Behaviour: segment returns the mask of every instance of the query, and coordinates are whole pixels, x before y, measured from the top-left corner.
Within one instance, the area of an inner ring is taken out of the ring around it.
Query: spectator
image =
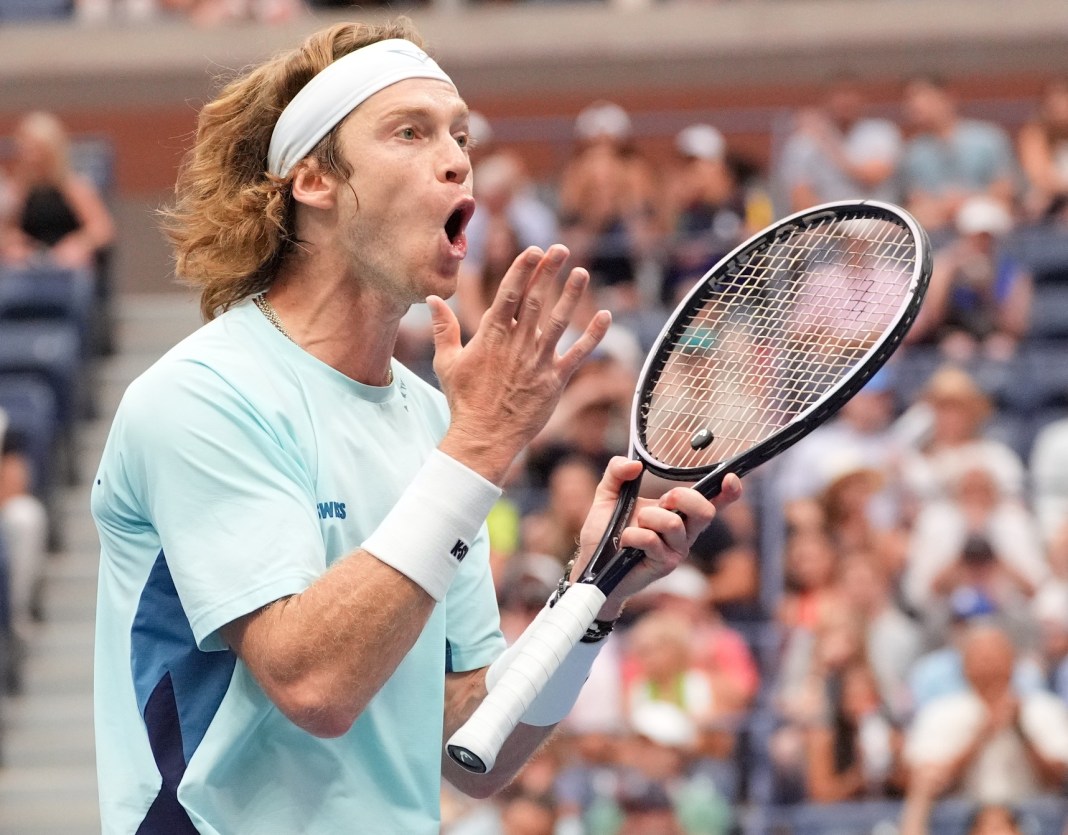
[[[545,428],[530,444],[526,453],[526,476],[529,486],[536,490],[547,489],[549,474],[557,460],[577,453],[604,465],[614,455],[624,453],[627,423],[630,413],[637,372],[632,367],[599,347],[598,352],[584,363],[571,379]]]
[[[733,759],[736,737],[736,692],[718,671],[711,673],[695,663],[695,646],[690,621],[671,612],[653,611],[640,618],[628,632],[626,644],[632,672],[626,675],[625,687],[628,719],[632,728],[640,731],[640,721],[653,705],[656,711],[665,703],[679,710],[693,723],[692,739],[686,744],[697,766],[712,777],[721,794],[730,797],[736,796],[739,777]]]
[[[35,111],[22,118],[15,131],[15,154],[11,171],[10,214],[0,219],[0,259],[8,263],[23,264],[46,258],[62,266],[75,267],[92,266],[115,237],[114,224],[102,197],[91,182],[71,169],[66,130],[58,118],[50,113]]]
[[[818,621],[811,627],[798,627],[788,634],[784,654],[779,665],[779,676],[775,686],[775,706],[782,725],[772,737],[771,754],[781,791],[786,798],[806,797],[809,789],[808,761],[812,752],[810,732],[813,728],[827,727],[841,696],[840,686],[846,670],[856,664],[866,664],[864,619],[843,605],[827,605],[820,608]]]
[[[698,538],[691,549],[689,561],[705,578],[704,602],[725,618],[736,620],[758,620],[766,616],[760,600],[759,560],[755,532],[749,518],[753,513],[753,507],[738,507],[738,512],[720,516]]]
[[[620,746],[620,767],[617,801],[624,818],[618,835],[727,835],[732,821],[730,809],[721,789],[700,769],[695,770],[694,761],[700,762],[700,732],[691,716],[678,706],[662,702],[650,702],[638,707],[632,715],[633,731]]]
[[[922,631],[894,602],[893,591],[889,577],[874,555],[863,551],[854,551],[843,558],[840,581],[844,604],[865,622],[865,652],[876,680],[882,702],[894,720],[899,721],[905,717],[911,706],[906,681],[908,672],[924,650],[924,637]]]
[[[1034,508],[1040,523],[1044,540],[1051,543],[1054,539],[1061,539],[1068,543],[1068,465],[1068,417],[1047,423],[1037,434],[1028,460]]]
[[[904,773],[900,763],[901,733],[894,726],[882,701],[874,673],[865,661],[854,661],[828,680],[830,713],[806,732],[806,778],[808,799],[821,803],[832,803],[855,799],[884,797],[898,792],[904,783]]]
[[[982,195],[996,199],[1008,206],[1013,206],[1017,184],[1017,167],[1011,140],[1001,127],[993,123],[959,117],[955,98],[943,82],[931,78],[915,78],[907,84],[904,93],[904,112],[913,134],[906,143],[900,170],[906,205],[932,234],[948,230],[967,197]]]
[[[912,769],[933,765],[945,769],[941,784],[975,802],[1015,804],[1047,791],[1060,791],[1068,766],[1068,706],[1045,691],[1019,696],[1012,689],[1015,649],[1005,632],[993,626],[977,626],[964,641],[963,660],[967,689],[931,702],[920,710],[908,731],[904,756]]]
[[[745,231],[745,202],[726,157],[726,141],[717,129],[707,124],[692,124],[678,133],[675,140],[679,161],[668,181],[666,191],[664,228],[667,232],[666,252],[661,301],[671,308],[681,300],[681,296],[723,256],[742,241]]]
[[[652,169],[633,144],[631,119],[623,108],[610,102],[599,101],[592,104],[579,113],[575,123],[577,145],[574,155],[564,169],[559,186],[559,213],[565,241],[577,261],[588,267],[594,287],[633,283],[637,278],[640,263],[649,255],[656,237],[656,212],[658,194]]]
[[[992,401],[965,370],[952,365],[946,365],[935,372],[925,385],[917,408],[929,412],[930,428],[915,449],[908,450],[902,462],[903,486],[915,509],[933,501],[950,498],[965,471],[981,465],[996,478],[1000,495],[1018,499],[1023,493],[1025,473],[1022,461],[1006,444],[983,436],[983,428],[992,411]]]
[[[1020,161],[1025,178],[1023,205],[1027,217],[1040,221],[1058,218],[1063,220],[1065,208],[1068,204],[1068,79],[1057,79],[1048,83],[1042,91],[1037,111],[1020,129],[1017,135],[1017,147]]]
[[[1032,614],[1038,626],[1039,632],[1039,644],[1046,685],[1052,692],[1068,703],[1068,585],[1062,582],[1046,584],[1035,597],[1032,607]]]
[[[468,249],[458,287],[458,315],[466,333],[474,333],[480,319],[492,300],[503,272],[500,267],[510,265],[517,254],[531,245],[546,248],[560,236],[554,212],[536,193],[530,182],[521,158],[513,152],[500,150],[486,156],[479,156],[475,167],[474,193],[479,205],[466,230]]]
[[[853,457],[852,453],[840,451],[833,456],[833,466],[838,468],[819,497],[823,510],[827,530],[836,548],[842,552],[857,549],[874,549],[880,546],[880,532],[872,518],[871,508],[877,496],[883,491],[885,479],[880,471]]]
[[[696,566],[683,564],[670,575],[653,584],[631,601],[628,609],[639,614],[646,612],[666,613],[684,619],[689,625],[693,663],[713,678],[723,713],[740,715],[749,708],[757,695],[760,683],[760,674],[750,649],[741,634],[724,622],[716,607],[710,604],[710,593],[715,581],[709,581]]]
[[[962,649],[971,629],[984,624],[998,624],[996,613],[986,598],[970,592],[962,592],[951,597],[949,604],[949,624],[946,639],[919,658],[908,673],[907,683],[912,712],[918,711],[938,698],[966,690],[967,684],[964,674]],[[1023,655],[1016,660],[1013,676],[1013,686],[1019,694],[1043,689],[1042,671],[1031,656]]]
[[[917,322],[907,338],[909,343],[926,342],[938,344],[951,360],[965,362],[982,355],[997,361],[1005,361],[1013,355],[1018,344],[1027,334],[1032,298],[1032,277],[1027,268],[1000,246],[1013,227],[1013,217],[1003,203],[985,195],[967,198],[956,214],[957,238],[936,252],[930,286]]]
[[[839,556],[830,538],[824,529],[795,530],[788,536],[785,549],[785,565],[786,587],[778,613],[778,622],[788,629],[804,628],[813,630],[820,621],[824,608],[836,602],[839,590],[835,581],[838,567]]]
[[[902,148],[902,140],[899,128],[890,120],[864,116],[866,102],[860,87],[854,80],[842,78],[829,85],[822,106],[803,109],[797,114],[793,131],[786,141],[778,166],[778,175],[787,198],[789,211],[798,211],[827,201],[868,198],[897,202],[899,198],[895,175]]]
[[[573,557],[577,549],[578,537],[586,515],[590,509],[599,480],[599,470],[594,462],[579,455],[568,455],[555,463],[549,472],[547,501],[544,507],[525,516],[522,522],[522,540],[525,551],[549,555],[557,561],[560,569]]]
[[[891,426],[895,411],[894,395],[889,370],[880,372],[843,406],[835,418],[812,432],[784,454],[777,466],[774,482],[777,495],[785,502],[817,497],[827,489],[833,477],[842,475],[847,468],[861,465],[880,474],[884,482],[869,506],[872,524],[883,530],[893,530],[901,516],[899,470],[905,448]]]
[[[44,505],[31,491],[32,478],[28,458],[21,452],[19,440],[9,428],[6,414],[0,408],[0,537],[3,541],[7,565],[6,572],[9,616],[12,633],[10,644],[13,663],[9,665],[8,687],[17,690],[20,682],[18,662],[28,640],[35,606],[43,579],[47,546],[48,519]]]
[[[925,765],[913,769],[908,785],[908,791],[902,813],[898,835],[928,835],[931,812],[937,798],[945,789],[946,768],[935,765]],[[966,835],[1024,835],[1031,830],[1021,827],[1020,817],[1012,806],[995,803],[979,806],[970,817],[964,831]]]
[[[944,617],[944,602],[958,591],[969,591],[988,601],[992,610],[1018,621],[1013,613],[1026,612],[1026,603],[1048,574],[1048,567],[1037,524],[1023,503],[1001,493],[995,474],[980,463],[965,471],[958,480],[953,501],[930,502],[918,515],[910,542],[905,584],[910,603],[924,611],[930,626],[937,633],[939,620]],[[1018,622],[1014,631],[1021,638],[1028,634],[1028,621]]]

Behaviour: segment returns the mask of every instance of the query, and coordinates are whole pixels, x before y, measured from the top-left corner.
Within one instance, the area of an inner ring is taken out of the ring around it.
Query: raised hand
[[[432,295],[427,301],[432,313],[435,350],[434,368],[450,406],[452,421],[440,449],[495,482],[501,481],[515,457],[548,420],[572,374],[603,338],[612,320],[607,311],[599,311],[582,334],[562,355],[557,353],[558,342],[569,325],[577,303],[588,285],[589,275],[584,269],[571,269],[557,298],[554,287],[569,254],[566,248],[556,244],[544,252],[533,246],[517,257],[503,279],[494,300],[467,346],[461,344],[459,321],[442,299]]]
[[[657,500],[640,498],[627,528],[623,531],[620,543],[622,547],[632,547],[645,551],[645,558],[630,571],[616,589],[611,593],[600,614],[601,619],[610,620],[616,618],[626,599],[675,569],[688,555],[694,541],[711,521],[718,509],[732,503],[742,495],[741,480],[733,474],[723,479],[721,492],[715,499],[709,500],[695,490],[680,486],[669,490]],[[598,545],[616,505],[623,484],[639,476],[642,470],[640,462],[621,457],[612,459],[596,492],[593,506],[584,524],[580,537],[580,552],[571,576],[572,581],[578,578]]]

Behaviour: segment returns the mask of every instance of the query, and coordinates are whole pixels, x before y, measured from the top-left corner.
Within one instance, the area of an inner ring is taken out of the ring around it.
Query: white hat
[[[1000,201],[984,196],[976,196],[966,200],[957,213],[956,224],[958,232],[963,235],[986,233],[997,236],[1005,234],[1013,228],[1013,219],[1006,207]]]
[[[697,737],[697,730],[694,720],[680,708],[672,703],[661,701],[649,701],[637,705],[631,713],[630,722],[635,733],[661,745],[672,747],[689,747],[696,743]]]
[[[493,129],[488,119],[481,113],[477,111],[471,111],[468,116],[468,132],[473,143],[476,148],[480,145],[487,145],[493,141],[494,137]]]
[[[597,101],[583,109],[577,116],[575,124],[575,135],[581,139],[593,139],[599,137],[607,137],[618,140],[628,138],[632,131],[632,123],[626,111],[619,105],[605,101]]]
[[[683,129],[677,134],[675,143],[677,149],[683,156],[706,160],[717,160],[722,159],[726,148],[726,142],[720,131],[708,124],[694,124]]]
[[[647,586],[640,594],[644,595],[665,595],[698,601],[703,600],[708,586],[708,582],[704,575],[694,566],[685,563],[675,568],[670,574],[656,580]]]

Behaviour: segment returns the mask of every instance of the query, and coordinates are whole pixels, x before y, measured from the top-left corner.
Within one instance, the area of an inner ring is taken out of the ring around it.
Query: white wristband
[[[413,580],[437,601],[443,600],[460,565],[491,508],[503,492],[496,485],[435,448],[415,478],[379,526],[363,544],[361,548]]]
[[[589,676],[593,664],[605,640],[594,643],[578,642],[565,658],[523,715],[520,721],[527,725],[543,727],[557,724],[569,714],[581,690]],[[532,633],[541,617],[551,609],[547,604],[512,646],[508,647],[487,669],[486,680],[487,691],[492,690],[513,659],[517,656],[524,642],[525,637]]]

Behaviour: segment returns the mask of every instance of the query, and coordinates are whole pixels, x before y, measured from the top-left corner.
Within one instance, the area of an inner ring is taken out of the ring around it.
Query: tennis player
[[[515,456],[545,422],[569,377],[605,334],[611,318],[601,311],[569,349],[558,355],[556,345],[589,278],[581,268],[564,273],[565,248],[531,249],[517,257],[473,339],[461,346],[459,324],[443,300],[454,292],[471,212],[466,104],[405,21],[384,26],[336,25],[233,82],[205,109],[167,221],[181,275],[200,287],[206,323],[132,384],[119,408],[93,489],[92,508],[102,542],[96,657],[96,736],[103,832],[289,835],[438,833],[443,740],[485,697],[487,668],[505,663],[483,521]],[[624,598],[676,566],[716,509],[695,491],[679,488],[641,506],[623,542],[647,550],[647,560],[606,603],[591,635],[539,697],[489,774],[477,777],[445,764],[445,776],[466,792],[484,797],[504,785],[569,709]],[[399,321],[410,305],[426,301],[432,311],[440,394],[391,358]],[[595,546],[623,481],[636,477],[641,465],[619,458],[608,468],[584,531],[577,569]],[[733,478],[721,501],[735,499],[741,487]]]

